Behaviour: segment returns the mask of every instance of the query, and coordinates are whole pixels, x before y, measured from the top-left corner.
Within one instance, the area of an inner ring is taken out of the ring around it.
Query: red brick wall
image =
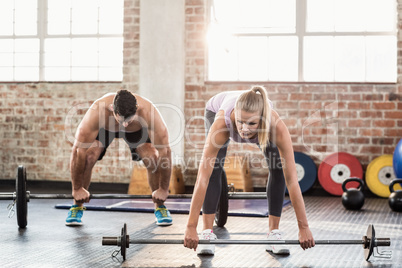
[[[265,84],[270,98],[273,102],[275,109],[283,119],[290,131],[295,151],[301,151],[311,156],[318,166],[324,157],[334,152],[341,151],[347,152],[357,157],[363,166],[364,170],[371,160],[383,154],[392,154],[395,146],[402,136],[402,89],[400,85],[401,76],[397,85],[380,84]],[[185,145],[185,159],[191,164],[186,173],[186,181],[189,185],[194,184],[196,177],[198,162],[201,156],[203,141],[205,139],[204,128],[202,124],[192,120],[194,116],[202,117],[206,101],[215,94],[222,91],[248,89],[251,84],[239,83],[205,83],[205,54],[206,10],[205,1],[199,0],[186,0],[186,77],[185,108],[186,119],[190,127],[186,128],[188,136]],[[265,187],[268,171],[261,152],[255,146],[235,144],[231,143],[227,154],[248,154],[255,162],[251,170],[254,187]],[[398,69],[401,74],[401,42],[398,42]]]

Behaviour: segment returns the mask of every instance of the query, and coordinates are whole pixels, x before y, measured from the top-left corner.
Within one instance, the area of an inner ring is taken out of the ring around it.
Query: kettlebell
[[[392,180],[389,186],[389,189],[391,193],[388,200],[389,201],[389,205],[392,210],[396,212],[402,212],[402,190],[400,190],[394,191],[394,185],[397,183],[402,183],[402,179],[396,179]]]
[[[345,208],[349,210],[360,210],[364,204],[365,198],[363,192],[364,181],[358,178],[348,178],[347,180],[346,178],[342,184],[343,193],[342,196],[342,203]],[[346,184],[353,181],[357,182],[360,184],[356,190],[356,188],[346,189]]]

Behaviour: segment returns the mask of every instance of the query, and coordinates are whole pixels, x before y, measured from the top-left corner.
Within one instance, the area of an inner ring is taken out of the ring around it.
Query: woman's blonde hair
[[[266,90],[263,86],[254,86],[250,89],[240,95],[236,101],[235,108],[237,110],[239,109],[248,112],[252,113],[259,112],[261,113],[259,130],[258,133],[258,139],[261,149],[263,149],[268,146],[269,142],[270,134],[270,129],[271,107]]]

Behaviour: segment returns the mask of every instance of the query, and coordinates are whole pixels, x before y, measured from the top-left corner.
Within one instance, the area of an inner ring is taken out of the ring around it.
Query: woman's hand
[[[303,250],[314,247],[315,246],[315,242],[311,231],[310,231],[309,227],[305,228],[300,228],[299,231],[299,239],[300,245],[303,249]]]
[[[186,247],[190,249],[194,249],[194,252],[198,246],[199,238],[195,227],[187,227],[185,232],[184,245]]]

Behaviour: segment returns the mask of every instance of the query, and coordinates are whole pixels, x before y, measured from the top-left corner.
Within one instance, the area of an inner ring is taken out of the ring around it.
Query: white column
[[[184,44],[185,40],[185,0],[140,0],[140,53],[139,72],[140,76],[139,87],[139,94],[151,100],[159,109],[168,127],[173,157],[173,163],[176,164],[175,159],[181,159],[184,155],[184,108],[185,58]]]

